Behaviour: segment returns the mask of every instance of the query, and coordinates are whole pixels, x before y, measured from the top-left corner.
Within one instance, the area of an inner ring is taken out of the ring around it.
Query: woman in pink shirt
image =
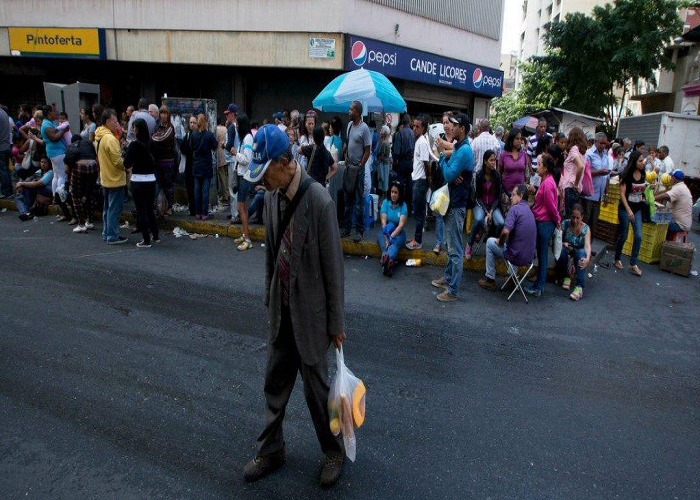
[[[566,149],[568,152],[562,170],[559,186],[564,193],[565,207],[565,212],[568,219],[570,217],[572,208],[575,204],[579,203],[581,182],[585,164],[584,154],[587,152],[587,143],[585,135],[581,128],[575,127],[570,130],[567,140]]]
[[[543,153],[538,160],[537,172],[542,180],[536,195],[534,205],[532,209],[537,225],[537,241],[538,275],[537,281],[525,290],[530,294],[539,297],[542,293],[546,280],[548,261],[548,244],[556,227],[560,227],[561,219],[558,209],[558,192],[556,184],[552,175],[556,165],[554,158],[548,153]]]

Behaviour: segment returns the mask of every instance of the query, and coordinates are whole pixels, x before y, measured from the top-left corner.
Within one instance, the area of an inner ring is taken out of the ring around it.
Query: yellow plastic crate
[[[465,234],[469,235],[471,230],[473,219],[473,213],[472,209],[468,209],[466,214],[465,221],[465,226],[464,230]]]
[[[613,204],[609,203],[606,205],[601,204],[599,219],[606,222],[614,224],[619,224],[618,207],[617,203]]]
[[[663,224],[647,223],[643,224],[642,235],[642,241],[639,254],[639,260],[648,264],[654,264],[660,262],[663,243],[665,242],[668,229],[668,224]],[[624,255],[631,256],[633,241],[633,233],[632,226],[630,223],[628,231],[628,236],[622,251]]]

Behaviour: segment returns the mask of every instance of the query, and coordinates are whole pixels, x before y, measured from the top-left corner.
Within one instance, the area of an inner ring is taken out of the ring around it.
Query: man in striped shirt
[[[536,164],[536,155],[535,155],[538,143],[541,138],[546,137],[552,138],[551,134],[546,132],[547,128],[547,121],[543,118],[539,118],[538,125],[535,134],[529,139],[528,144],[527,154],[532,159],[533,165]]]
[[[498,157],[500,150],[500,142],[495,136],[490,133],[490,123],[488,119],[482,119],[479,123],[479,129],[481,132],[472,142],[472,147],[474,163],[474,175],[480,171],[482,166],[484,153],[488,150],[494,151]]]

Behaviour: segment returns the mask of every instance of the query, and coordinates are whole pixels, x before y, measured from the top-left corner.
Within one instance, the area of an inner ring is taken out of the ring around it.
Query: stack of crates
[[[608,192],[607,205],[604,198],[601,202],[599,220],[607,223],[616,225],[619,224],[618,211],[618,207],[620,199],[620,193],[619,184],[610,184],[608,187]]]
[[[655,264],[660,262],[663,244],[665,242],[668,229],[668,224],[644,223],[642,233],[642,241],[638,259],[643,262],[649,264]],[[633,231],[632,224],[630,224],[627,239],[623,248],[623,255],[631,256],[633,241]]]
[[[603,221],[599,219],[596,225],[594,236],[599,240],[612,244],[616,244],[619,234],[620,228],[619,224],[615,224],[608,222]]]

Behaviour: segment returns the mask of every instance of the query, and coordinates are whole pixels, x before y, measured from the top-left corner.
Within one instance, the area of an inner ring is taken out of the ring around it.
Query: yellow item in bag
[[[431,198],[430,205],[430,209],[434,212],[438,213],[442,216],[445,216],[449,207],[450,200],[449,191],[448,185],[445,185],[434,192]]]

